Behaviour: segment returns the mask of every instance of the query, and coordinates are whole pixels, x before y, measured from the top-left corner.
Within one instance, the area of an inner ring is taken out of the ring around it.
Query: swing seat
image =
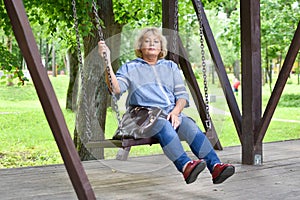
[[[141,145],[145,145],[147,144],[151,146],[153,144],[157,144],[160,142],[155,138],[151,138],[151,137],[149,138],[133,139],[124,139],[120,140],[122,141],[122,147],[124,148],[128,147]]]
[[[89,142],[85,145],[87,149],[88,148],[120,148],[120,149],[116,157],[117,160],[121,160],[123,161],[127,160],[129,153],[130,150],[132,146],[146,145],[150,145],[157,144],[159,143],[158,139],[149,137],[151,138],[132,139],[134,138],[124,138],[119,140],[115,139],[111,139],[100,141]],[[214,147],[215,149],[222,150],[222,147],[218,146],[218,142]],[[208,136],[209,139],[214,139],[209,135],[207,135],[207,131],[203,133]]]
[[[87,149],[88,148],[128,148],[132,146],[146,145],[150,145],[157,144],[159,143],[158,139],[150,137],[149,138],[145,138],[135,139],[131,138],[115,139],[109,139],[101,141],[93,141],[89,142],[85,145]],[[210,135],[206,135],[208,134],[206,132],[202,132],[211,140],[212,140],[215,138]],[[219,149],[221,148],[216,148]]]
[[[132,146],[147,145],[157,144],[159,143],[157,139],[153,138],[143,138],[139,139],[122,139],[118,140],[114,139],[110,139],[101,141],[88,142],[85,146],[87,147],[85,148],[117,148],[115,147],[122,148],[127,148]]]

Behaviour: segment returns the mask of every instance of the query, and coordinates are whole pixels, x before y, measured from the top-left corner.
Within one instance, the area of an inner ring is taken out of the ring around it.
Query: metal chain
[[[174,24],[173,39],[173,52],[172,57],[174,62],[178,60],[176,60],[177,42],[178,26],[178,0],[175,0],[174,4],[175,3],[174,19]]]
[[[205,97],[206,121],[205,121],[207,129],[211,129],[211,118],[209,112],[209,103],[208,90],[207,71],[205,60],[204,40],[204,38],[202,16],[202,12],[200,6],[200,1],[198,0],[197,3],[198,16],[199,22],[200,40],[201,45],[200,46],[201,50],[202,68],[203,78]]]
[[[96,26],[99,37],[101,41],[104,41],[104,38],[102,29],[100,23],[100,18],[98,14],[97,9],[96,2],[93,0],[92,5],[92,9],[95,16]]]
[[[91,136],[92,138],[91,124],[90,120],[88,116],[88,112],[87,97],[85,86],[86,84],[84,77],[83,68],[83,64],[81,52],[80,39],[78,27],[78,20],[76,6],[76,1],[74,0],[72,0],[73,12],[74,24],[76,33],[77,51],[79,63],[79,68],[81,79],[83,91],[83,105],[85,113],[86,123],[86,135],[90,141]]]
[[[117,98],[114,92],[114,87],[112,81],[111,70],[109,66],[108,56],[104,51],[103,57],[105,62],[108,78],[111,90],[112,90],[112,96],[114,109],[116,113],[117,120],[119,125],[121,121],[120,113],[117,102]],[[92,4],[93,12],[95,16],[96,25],[98,34],[101,41],[104,41],[104,38],[102,29],[100,23],[100,18],[98,14],[96,3],[94,0],[93,0]]]

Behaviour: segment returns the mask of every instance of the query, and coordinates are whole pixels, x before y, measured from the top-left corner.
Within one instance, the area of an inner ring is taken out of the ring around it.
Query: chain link
[[[99,37],[101,41],[104,41],[104,38],[102,29],[100,23],[100,18],[98,14],[96,3],[94,0],[93,0],[92,5],[92,9],[95,16],[96,26]]]
[[[178,26],[178,0],[175,0],[174,4],[175,3],[174,19],[174,30],[172,36],[173,34],[173,51],[172,58],[174,62],[178,61],[176,60],[177,48],[177,42]]]
[[[207,129],[211,129],[211,118],[209,112],[209,103],[208,90],[207,73],[207,69],[205,59],[204,40],[203,24],[202,19],[202,12],[200,6],[200,1],[198,0],[196,7],[197,5],[198,14],[197,12],[199,23],[200,41],[201,54],[202,66],[203,80],[205,96],[205,103],[206,121],[205,121]]]
[[[76,6],[76,1],[74,0],[72,0],[73,12],[74,23],[76,34],[77,49],[77,53],[79,61],[79,68],[81,79],[83,91],[83,105],[85,114],[86,126],[86,130],[85,135],[87,136],[88,140],[90,140],[92,136],[91,125],[90,119],[88,115],[89,111],[88,113],[87,97],[86,90],[85,88],[86,84],[83,71],[83,64],[81,52],[80,37],[79,35],[78,20]]]
[[[108,78],[111,90],[112,90],[113,107],[116,113],[117,120],[119,125],[121,121],[120,113],[117,102],[117,98],[114,92],[114,87],[112,82],[111,69],[109,66],[108,55],[104,51],[103,56],[106,67]],[[96,25],[98,34],[101,41],[104,41],[104,37],[102,29],[100,23],[100,18],[98,14],[96,3],[94,0],[93,0],[92,4],[93,12],[95,16]]]

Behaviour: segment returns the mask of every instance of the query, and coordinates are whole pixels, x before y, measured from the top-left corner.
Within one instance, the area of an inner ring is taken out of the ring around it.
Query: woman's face
[[[144,58],[156,56],[157,57],[161,51],[161,42],[158,36],[157,36],[152,33],[146,33],[143,38],[143,40],[141,46],[142,57]]]

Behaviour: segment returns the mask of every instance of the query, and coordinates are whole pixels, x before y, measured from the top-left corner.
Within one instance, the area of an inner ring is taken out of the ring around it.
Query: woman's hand
[[[104,58],[105,58],[105,56],[108,61],[109,64],[110,62],[110,50],[105,43],[106,42],[102,40],[98,42],[98,52],[100,56]]]
[[[181,98],[176,101],[176,105],[172,111],[168,114],[167,119],[168,120],[169,120],[174,128],[175,129],[179,128],[178,127],[181,123],[181,122],[178,116],[179,116],[181,112],[184,108],[187,102],[185,99]]]
[[[180,124],[180,120],[179,119],[178,114],[177,114],[173,112],[172,112],[168,114],[167,119],[168,120],[170,121],[174,129],[177,129]]]
[[[99,41],[98,44],[98,51],[99,55],[105,59],[107,59],[107,63],[105,64],[108,64],[109,70],[105,70],[106,74],[106,82],[109,89],[111,93],[118,94],[120,93],[120,88],[116,77],[113,71],[113,69],[110,60],[110,50],[105,43],[105,41]],[[108,74],[108,71],[109,71],[111,79],[110,81]]]

